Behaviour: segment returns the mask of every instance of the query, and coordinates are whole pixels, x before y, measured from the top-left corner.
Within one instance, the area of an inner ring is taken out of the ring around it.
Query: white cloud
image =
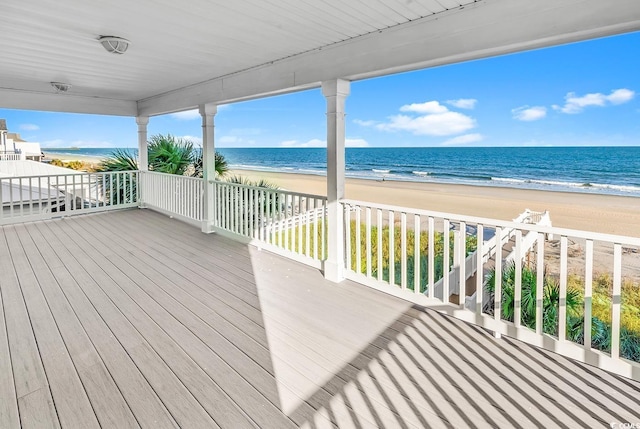
[[[407,105],[403,105],[400,109],[400,111],[405,112],[412,112],[426,114],[437,114],[449,112],[448,111],[447,107],[443,106],[437,101],[429,101],[422,103],[415,103]]]
[[[608,95],[600,93],[592,93],[582,96],[578,96],[573,92],[568,93],[565,97],[565,102],[564,106],[554,105],[553,108],[567,114],[574,114],[581,113],[586,107],[595,106],[603,107],[609,105],[617,105],[625,103],[633,99],[635,95],[635,91],[623,88],[621,89],[614,90]]]
[[[219,144],[224,147],[256,147],[256,140],[250,138],[246,138],[239,135],[226,135],[220,137],[215,140],[216,145]]]
[[[19,127],[20,130],[31,131],[35,131],[40,129],[40,127],[38,125],[34,124],[21,124]]]
[[[467,134],[455,137],[448,140],[442,143],[443,146],[462,145],[481,141],[485,138],[481,134],[477,133],[472,134]]]
[[[475,127],[476,123],[473,118],[457,112],[446,111],[442,113],[425,115],[414,117],[403,115],[392,116],[389,122],[376,125],[376,128],[385,131],[409,131],[415,135],[446,136],[462,133]]]
[[[175,119],[180,120],[187,121],[192,120],[199,119],[202,117],[201,116],[198,109],[194,109],[192,110],[183,111],[181,112],[171,113],[170,116]]]
[[[474,109],[477,102],[477,100],[475,99],[459,99],[455,100],[447,100],[447,104],[449,104],[457,108],[466,109]]]
[[[429,102],[408,104],[401,106],[399,110],[406,113],[388,117],[387,122],[379,122],[371,120],[354,120],[355,123],[363,126],[374,127],[379,130],[392,132],[397,131],[406,131],[416,135],[439,136],[447,136],[461,134],[477,126],[474,118],[461,113],[452,111],[437,101],[427,101]],[[461,105],[471,106],[476,101],[471,99],[455,100],[454,101],[462,101]]]
[[[367,141],[363,139],[351,139],[347,138],[346,140],[345,138],[345,143],[346,147],[368,147],[369,145]]]
[[[66,147],[65,142],[61,139],[53,139],[55,140],[50,140],[41,142],[41,147],[46,148],[57,148]]]
[[[287,140],[280,143],[280,147],[297,148],[325,148],[327,145],[325,140],[316,139],[312,139],[305,142],[301,142],[297,140]],[[367,141],[363,139],[359,138],[345,138],[345,147],[368,147],[369,145]]]
[[[197,145],[202,145],[202,137],[200,136],[195,136],[185,135],[185,136],[178,137],[189,141]]]
[[[532,106],[534,107],[526,106],[522,106],[512,110],[512,115],[514,119],[522,121],[535,121],[541,119],[545,117],[547,113],[547,108],[543,106]]]
[[[227,135],[228,136],[223,136],[216,140],[220,143],[229,144],[237,143],[241,140],[236,136],[233,136]]]
[[[612,104],[616,105],[625,103],[632,100],[635,96],[635,92],[631,90],[623,88],[624,89],[619,89],[612,91],[610,95],[606,99]]]

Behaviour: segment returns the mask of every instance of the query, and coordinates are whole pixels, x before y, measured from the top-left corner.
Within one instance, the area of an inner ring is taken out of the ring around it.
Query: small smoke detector
[[[51,86],[55,89],[57,93],[64,93],[68,91],[72,86],[72,85],[60,82],[50,82]]]

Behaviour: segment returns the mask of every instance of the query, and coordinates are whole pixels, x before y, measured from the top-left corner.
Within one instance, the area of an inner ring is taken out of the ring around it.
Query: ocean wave
[[[492,181],[516,185],[529,184],[544,186],[560,187],[565,188],[592,189],[612,190],[614,191],[632,193],[640,193],[640,186],[628,185],[619,185],[583,182],[573,182],[554,180],[526,179],[505,178],[493,177]]]
[[[431,176],[436,177],[443,177],[457,179],[463,179],[481,181],[491,181],[493,177],[489,176],[479,175],[468,174],[446,173],[431,173]]]
[[[431,174],[430,172],[424,171],[413,171],[411,172],[415,175],[422,176],[427,176]]]
[[[386,174],[390,173],[391,170],[374,169],[371,170],[375,173],[381,173]]]

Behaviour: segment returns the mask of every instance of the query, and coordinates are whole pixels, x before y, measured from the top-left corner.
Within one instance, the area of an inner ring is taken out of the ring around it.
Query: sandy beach
[[[515,218],[526,208],[536,211],[550,210],[553,226],[612,234],[640,237],[640,198],[592,194],[514,189],[508,188],[428,183],[347,179],[345,198],[459,214],[508,220]],[[288,190],[321,195],[326,195],[326,177],[322,176],[252,171],[233,170],[231,174],[246,176],[255,179],[265,179]]]
[[[60,154],[47,152],[46,147],[43,151],[46,160],[56,159],[60,160],[64,162],[74,161],[78,161],[85,162],[91,164],[98,164],[103,158],[89,156],[80,154]]]

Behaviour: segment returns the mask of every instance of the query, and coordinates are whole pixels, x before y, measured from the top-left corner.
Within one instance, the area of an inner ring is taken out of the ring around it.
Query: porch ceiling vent
[[[64,83],[58,82],[50,82],[51,86],[54,87],[57,93],[64,93],[68,91],[72,86],[72,85]]]
[[[100,42],[107,52],[115,54],[124,54],[127,50],[130,44],[128,40],[120,37],[112,36],[102,36],[97,40]]]

